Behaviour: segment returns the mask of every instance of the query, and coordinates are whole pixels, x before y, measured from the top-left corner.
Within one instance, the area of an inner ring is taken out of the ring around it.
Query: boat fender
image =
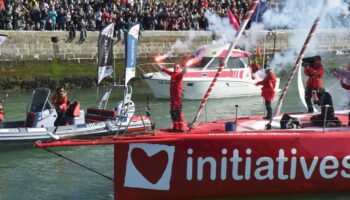
[[[0,104],[0,121],[4,121],[4,110],[2,104]]]
[[[80,103],[77,101],[76,101],[68,107],[66,114],[66,116],[73,117],[78,117],[80,114]]]
[[[280,121],[280,125],[281,129],[286,129],[301,128],[300,123],[298,119],[290,116],[288,114],[284,114],[281,119]]]

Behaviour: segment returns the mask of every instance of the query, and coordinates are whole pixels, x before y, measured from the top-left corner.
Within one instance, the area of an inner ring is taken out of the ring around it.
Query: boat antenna
[[[190,129],[194,128],[194,124],[197,120],[208,98],[217,80],[223,69],[226,65],[229,58],[232,50],[236,45],[251,18],[251,17],[260,1],[258,0],[252,0],[250,4],[248,11],[245,14],[241,24],[238,30],[235,34],[234,39],[234,41],[230,43],[228,50],[226,55],[220,64],[219,68],[214,77],[205,95],[204,96],[195,116],[191,124],[190,125]]]
[[[237,130],[237,126],[238,116],[238,109],[239,105],[236,104],[235,107],[235,132]]]
[[[113,85],[116,85],[116,62],[114,57],[113,60]]]
[[[278,100],[276,106],[274,107],[273,114],[270,120],[266,126],[267,130],[271,129],[271,125],[273,118],[274,117],[280,113],[280,109],[281,109],[284,98],[294,76],[300,65],[305,52],[309,44],[317,29],[324,14],[324,9],[321,9],[321,10],[318,16],[315,20],[311,28],[302,48],[298,56],[294,66],[289,76],[289,78],[283,90],[281,95]],[[324,0],[322,8],[325,8],[326,3],[327,5],[327,0]]]

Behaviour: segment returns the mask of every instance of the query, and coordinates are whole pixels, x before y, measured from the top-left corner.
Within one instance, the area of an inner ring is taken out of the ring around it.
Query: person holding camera
[[[306,83],[305,96],[305,100],[307,105],[308,111],[308,113],[313,113],[314,111],[311,99],[312,99],[312,91],[317,90],[323,86],[323,82],[322,77],[323,79],[324,70],[323,66],[321,63],[321,58],[319,55],[315,55],[317,56],[311,57],[303,58],[302,63],[303,68],[304,66],[304,74],[309,77],[308,78]]]

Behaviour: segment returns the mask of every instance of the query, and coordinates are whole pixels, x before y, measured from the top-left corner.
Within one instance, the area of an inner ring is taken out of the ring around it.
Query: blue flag
[[[137,50],[139,34],[140,29],[140,25],[138,23],[130,28],[127,35],[127,39],[125,45],[125,57],[126,55],[125,62],[125,68],[126,66],[125,73],[125,84],[126,86],[128,82],[131,78],[135,77],[136,68]]]
[[[266,5],[266,0],[260,0],[260,1],[257,7],[252,16],[252,21],[258,23],[262,22],[262,16],[265,11],[267,6]]]

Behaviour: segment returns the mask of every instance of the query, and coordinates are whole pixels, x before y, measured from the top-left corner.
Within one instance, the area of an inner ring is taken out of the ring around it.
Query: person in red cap
[[[58,115],[54,123],[55,126],[57,126],[65,123],[64,116],[64,115],[67,110],[67,95],[64,89],[64,88],[61,87],[56,89],[56,93],[50,98],[51,102],[55,107],[57,114]]]
[[[263,118],[266,119],[271,119],[272,117],[272,111],[271,102],[273,101],[275,94],[276,77],[274,72],[273,69],[270,68],[265,70],[266,76],[263,80],[258,82],[254,85],[257,85],[255,86],[262,85],[262,91],[261,95],[265,100],[265,105],[267,113],[266,117]]]
[[[170,76],[170,112],[173,124],[173,126],[172,131],[177,132],[184,132],[186,128],[184,117],[184,115],[182,111],[182,88],[183,84],[182,83],[183,77],[186,72],[186,68],[180,69],[182,67],[178,64],[174,64],[173,69],[173,71],[170,70],[166,68],[162,67],[161,70]]]

